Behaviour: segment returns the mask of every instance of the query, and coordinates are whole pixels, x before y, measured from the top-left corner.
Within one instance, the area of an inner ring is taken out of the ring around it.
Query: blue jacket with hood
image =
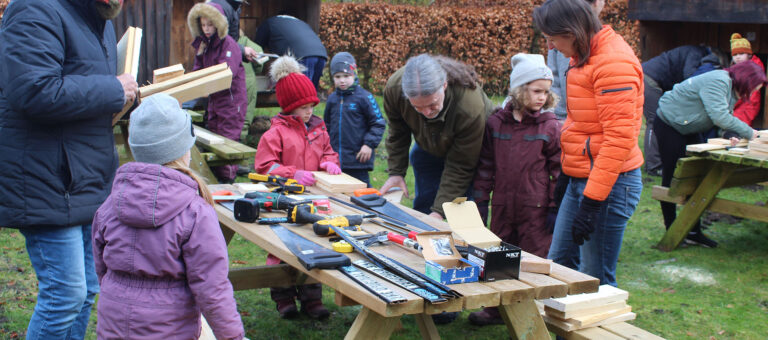
[[[324,118],[330,137],[331,146],[339,155],[341,169],[360,169],[373,170],[375,155],[375,151],[367,162],[361,163],[355,157],[364,143],[374,151],[381,140],[386,124],[375,98],[372,94],[358,85],[356,80],[354,85],[345,90],[337,89],[328,97],[324,113]]]

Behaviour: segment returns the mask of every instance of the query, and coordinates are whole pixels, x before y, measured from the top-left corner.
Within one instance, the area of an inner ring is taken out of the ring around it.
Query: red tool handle
[[[406,238],[403,236],[402,235],[390,232],[387,235],[388,240],[398,244],[403,245],[404,242]]]
[[[408,233],[408,238],[413,240],[417,240],[416,235],[419,234],[415,231],[412,231]]]

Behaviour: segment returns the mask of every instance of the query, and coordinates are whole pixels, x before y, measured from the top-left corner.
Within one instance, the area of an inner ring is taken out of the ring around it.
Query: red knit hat
[[[320,102],[314,86],[310,79],[302,73],[300,64],[292,56],[284,56],[277,59],[271,66],[270,75],[276,83],[275,89],[278,102],[284,114],[289,114],[296,109],[304,105],[311,103],[316,105]]]

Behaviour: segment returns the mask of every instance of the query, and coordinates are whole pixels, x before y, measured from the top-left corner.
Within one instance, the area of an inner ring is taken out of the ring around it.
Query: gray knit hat
[[[128,143],[136,161],[147,163],[164,164],[182,157],[195,143],[195,137],[190,115],[180,108],[179,102],[168,94],[158,93],[143,99],[141,104],[132,112],[130,118]]]
[[[519,53],[511,58],[511,62],[512,70],[510,74],[510,90],[536,80],[542,79],[553,80],[553,74],[546,64],[543,56],[539,54],[531,54]]]
[[[341,72],[349,74],[356,74],[357,68],[356,62],[354,58],[350,53],[346,52],[340,52],[335,55],[331,60],[330,66],[331,76]]]

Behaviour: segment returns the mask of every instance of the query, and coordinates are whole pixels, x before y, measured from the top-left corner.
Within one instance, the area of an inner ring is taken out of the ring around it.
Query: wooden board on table
[[[177,64],[162,68],[153,70],[153,84],[159,83],[165,81],[182,76],[185,72],[182,64]]]
[[[553,262],[551,259],[545,259],[537,257],[527,256],[522,256],[520,264],[520,271],[524,272],[544,274],[549,275],[551,270],[551,266]]]
[[[598,292],[585,294],[571,295],[565,297],[552,299],[546,299],[542,301],[544,305],[559,311],[564,312],[597,306],[619,301],[626,301],[628,298],[628,292],[624,290],[606,284],[600,286]]]
[[[194,125],[195,131],[195,135],[198,141],[206,145],[223,144],[225,143],[225,138],[221,136],[212,133],[204,130]]]
[[[588,275],[556,263],[552,263],[549,276],[564,282],[568,285],[568,294],[576,294],[597,292],[600,285],[598,279]]]
[[[611,310],[606,310],[602,312],[595,314],[589,315],[585,315],[568,319],[566,320],[574,324],[580,328],[588,327],[589,326],[610,318],[629,313],[631,312],[631,306],[625,306],[620,308]]]
[[[729,139],[721,138],[710,138],[708,139],[707,140],[707,144],[713,144],[718,145],[731,146],[731,143]],[[746,139],[740,139],[738,143],[734,146],[741,147],[746,146],[749,141]]]
[[[626,302],[622,300],[602,305],[586,308],[566,312],[562,312],[550,307],[544,305],[544,310],[546,314],[560,319],[565,320],[571,318],[577,318],[592,315],[599,314],[608,311],[620,309],[628,306]]]
[[[750,141],[748,145],[749,149],[765,153],[768,153],[768,143],[764,143],[757,141]]]
[[[702,144],[695,144],[687,145],[686,147],[686,151],[691,152],[702,152],[716,150],[724,149],[728,145],[720,144],[700,143]]]
[[[558,319],[547,315],[543,315],[544,320],[547,324],[551,324],[567,332],[578,330],[591,327],[596,327],[604,325],[632,320],[636,319],[636,313],[630,312],[608,318],[595,323],[583,326],[579,326],[575,324],[568,321]]]
[[[350,193],[357,189],[367,188],[365,183],[347,174],[343,173],[336,175],[332,175],[322,171],[314,171],[313,173],[317,183],[315,185],[324,190],[334,193]]]
[[[208,96],[210,94],[231,88],[232,76],[232,72],[228,67],[226,69],[172,88],[166,90],[161,92],[167,94],[175,98],[181,103],[194,99]],[[176,79],[173,79],[167,82],[173,82]]]
[[[156,93],[162,92],[167,90],[213,74],[229,68],[225,62],[220,64],[216,65],[185,74],[181,76],[162,82],[140,87],[139,89],[140,97],[146,97]]]

